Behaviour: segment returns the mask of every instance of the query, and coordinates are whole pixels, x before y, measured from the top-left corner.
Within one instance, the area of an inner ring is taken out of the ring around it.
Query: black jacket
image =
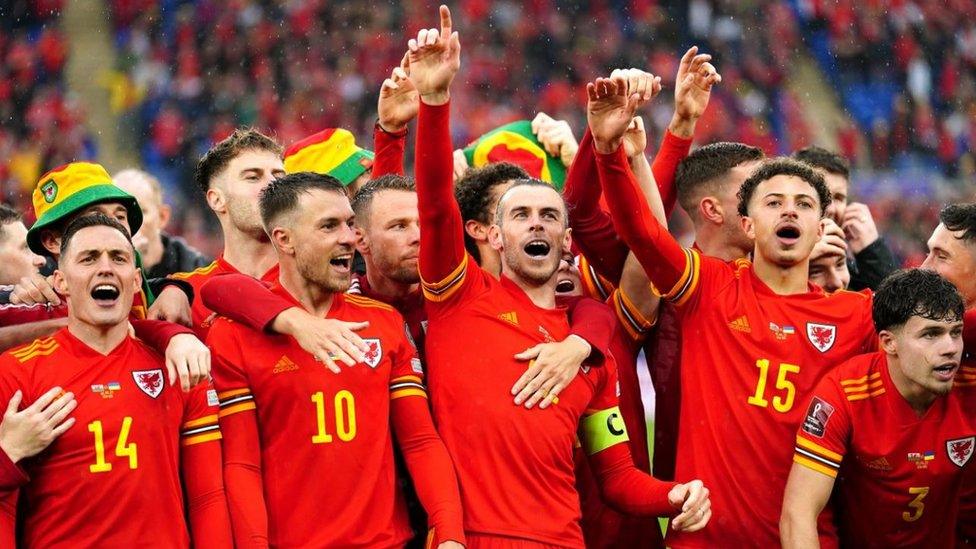
[[[848,261],[851,278],[849,286],[850,290],[858,291],[865,289],[877,290],[882,280],[897,269],[895,257],[880,236],[877,240],[856,254],[853,261]]]
[[[149,279],[162,278],[175,273],[192,271],[211,263],[212,259],[205,256],[187,244],[182,238],[170,236],[164,233],[161,236],[163,242],[164,252],[160,263],[146,270],[146,275]]]

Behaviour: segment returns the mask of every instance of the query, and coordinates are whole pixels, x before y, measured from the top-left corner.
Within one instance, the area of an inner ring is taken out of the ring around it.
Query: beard
[[[408,265],[393,258],[387,257],[373,253],[372,260],[376,269],[385,277],[396,282],[403,284],[416,284],[420,282],[419,272],[415,261],[412,265]]]
[[[231,223],[237,229],[248,236],[257,240],[269,240],[258,212],[256,206],[242,199],[231,199],[228,203],[228,213]]]
[[[510,246],[506,244],[503,254],[504,263],[514,275],[535,285],[540,286],[550,281],[558,270],[561,259],[550,251],[552,257],[549,264],[536,267],[520,263],[521,255],[525,253],[516,246]]]
[[[325,290],[334,293],[343,293],[349,289],[351,282],[351,272],[341,274],[332,272],[329,262],[319,257],[309,257],[307,258],[299,256],[296,261],[298,270],[303,278]]]

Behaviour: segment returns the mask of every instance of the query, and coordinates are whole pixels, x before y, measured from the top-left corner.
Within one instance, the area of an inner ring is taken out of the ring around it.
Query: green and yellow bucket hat
[[[336,128],[322,131],[305,138],[293,144],[285,151],[283,160],[286,173],[311,172],[332,176],[339,180],[344,186],[348,186],[373,165],[374,152],[357,147],[353,134],[346,129]]]
[[[521,120],[504,125],[488,132],[463,149],[468,165],[475,168],[498,162],[510,162],[523,168],[533,177],[549,183],[561,192],[565,181],[567,171],[560,158],[548,154],[533,133],[531,127],[531,121]]]
[[[95,204],[107,202],[120,202],[126,207],[131,234],[135,234],[142,225],[142,213],[135,198],[116,186],[105,168],[98,164],[86,162],[74,162],[56,168],[41,176],[32,194],[32,199],[36,221],[28,231],[27,240],[30,249],[36,253],[45,256],[51,255],[43,245],[40,238],[41,230],[56,225],[72,215]]]

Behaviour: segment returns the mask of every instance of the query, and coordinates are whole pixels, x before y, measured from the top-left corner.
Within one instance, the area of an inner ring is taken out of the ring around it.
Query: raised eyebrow
[[[510,211],[510,215],[513,215],[517,213],[522,213],[528,211],[529,208],[525,206],[516,206]]]
[[[562,210],[558,208],[550,207],[546,207],[542,208],[542,213],[556,213],[560,215],[561,217],[562,211]]]

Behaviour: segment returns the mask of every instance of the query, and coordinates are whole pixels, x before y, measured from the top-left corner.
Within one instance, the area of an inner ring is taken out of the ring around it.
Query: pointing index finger
[[[441,5],[440,8],[441,29],[440,36],[445,38],[449,38],[452,32],[452,19],[450,9],[445,5]]]

